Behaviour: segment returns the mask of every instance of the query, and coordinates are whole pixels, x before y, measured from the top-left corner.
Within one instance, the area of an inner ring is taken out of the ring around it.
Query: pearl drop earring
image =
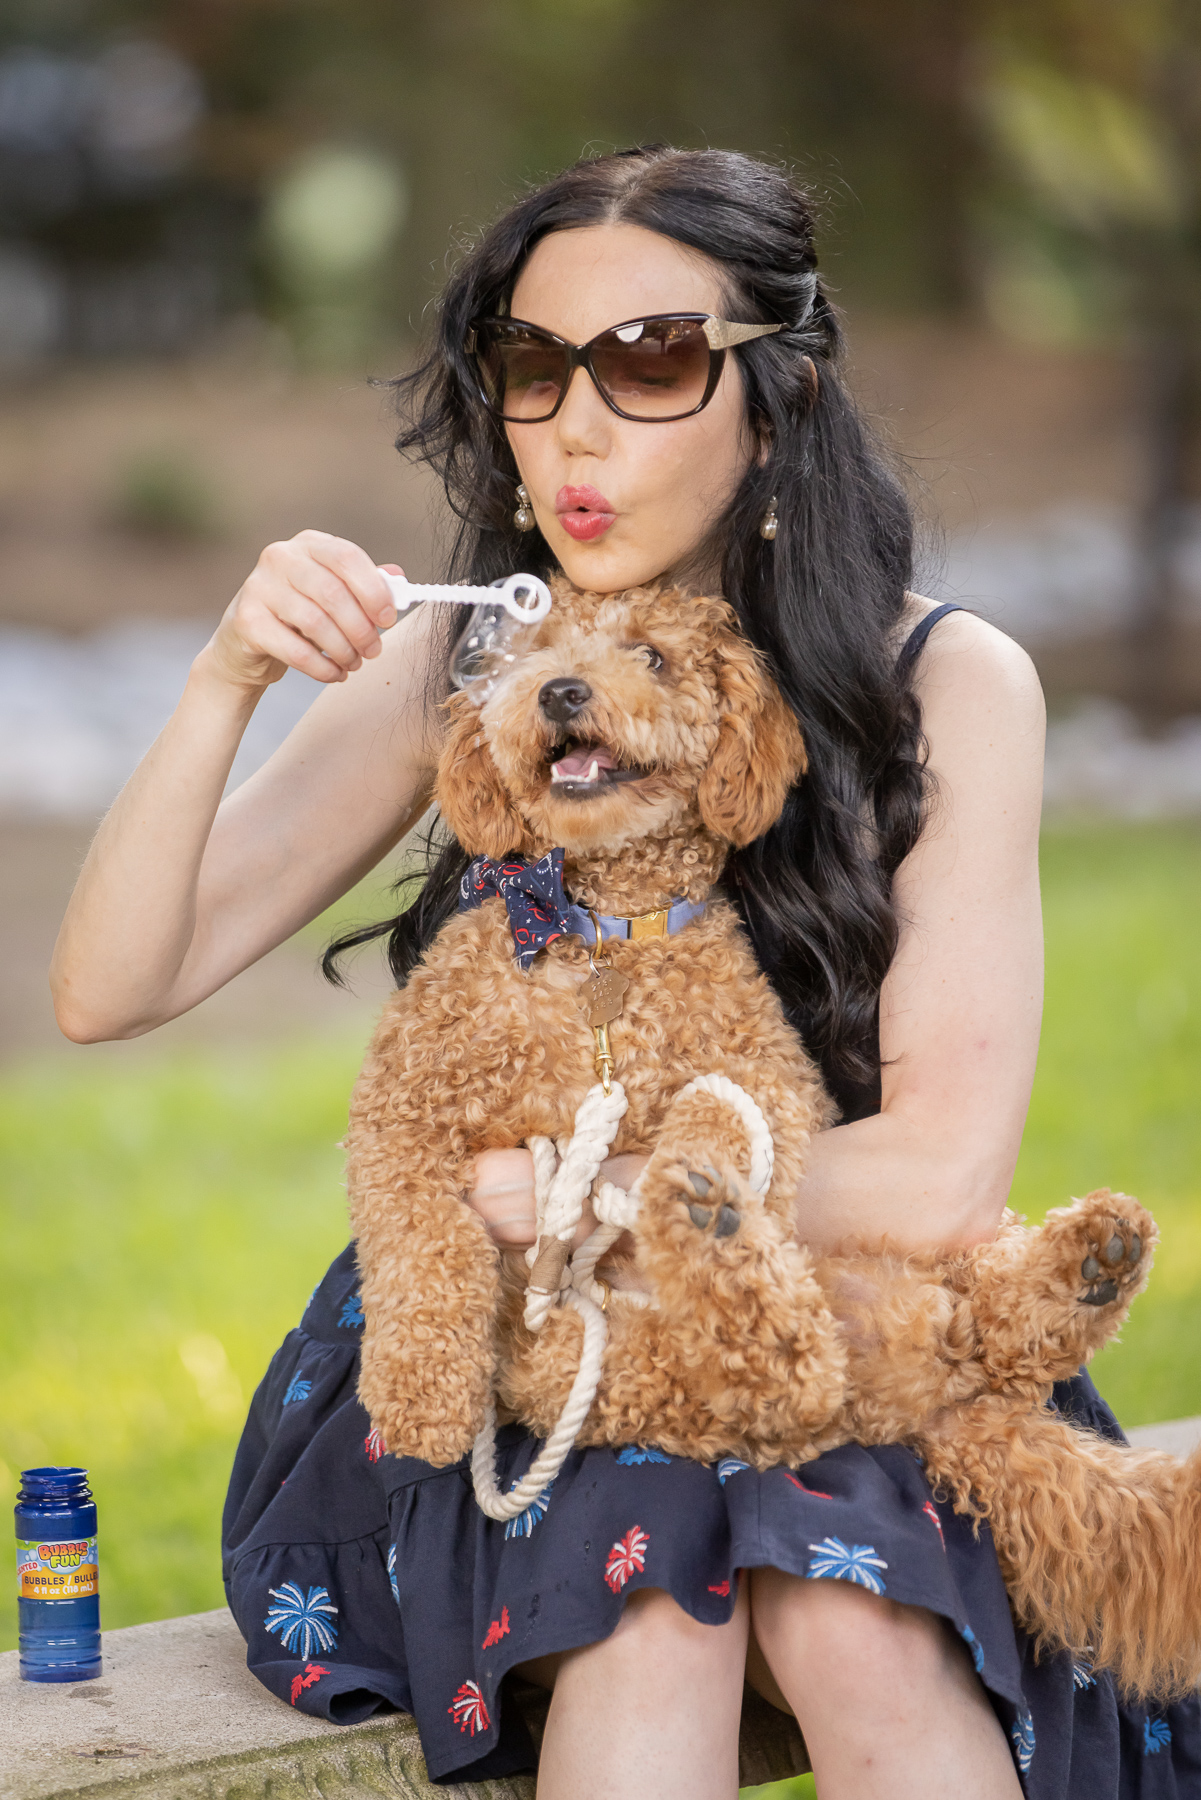
[[[513,523],[520,532],[527,532],[534,528],[536,522],[529,495],[524,483],[518,483],[517,488],[518,507],[513,516]]]
[[[769,500],[767,510],[759,526],[759,534],[765,540],[770,541],[776,538],[778,526],[778,519],[776,514],[777,496],[773,495]]]

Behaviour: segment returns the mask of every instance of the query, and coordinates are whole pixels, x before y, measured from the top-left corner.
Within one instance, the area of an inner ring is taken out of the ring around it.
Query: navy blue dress
[[[963,1638],[1005,1730],[1029,1800],[1201,1800],[1201,1710],[1195,1700],[1163,1708],[1121,1705],[1109,1676],[1062,1655],[1037,1663],[1011,1616],[992,1541],[934,1498],[917,1457],[906,1448],[845,1446],[798,1468],[760,1474],[731,1458],[709,1466],[641,1447],[574,1450],[553,1484],[527,1512],[506,1525],[490,1521],[475,1504],[467,1461],[446,1469],[382,1453],[356,1395],[362,1315],[353,1245],[334,1263],[274,1359],[255,1397],[235,1462],[224,1520],[225,1572],[230,1607],[248,1643],[248,1666],[282,1701],[345,1724],[396,1708],[415,1714],[432,1778],[458,1782],[532,1769],[537,1761],[519,1714],[502,1696],[503,1677],[519,1662],[601,1640],[615,1628],[627,1595],[642,1586],[663,1588],[698,1621],[720,1624],[732,1614],[737,1570],[770,1565],[801,1577],[843,1580],[942,1615]],[[1071,1418],[1118,1439],[1121,1431],[1087,1375],[1058,1386],[1054,1402]],[[498,1434],[501,1489],[525,1473],[537,1445],[527,1430],[508,1426]]]
[[[1028,1800],[1201,1800],[1201,1708],[1196,1699],[1163,1708],[1123,1705],[1110,1677],[1064,1654],[1038,1662],[1012,1620],[992,1541],[934,1497],[916,1455],[904,1447],[845,1446],[797,1468],[759,1473],[732,1458],[708,1466],[646,1447],[574,1450],[540,1500],[508,1525],[491,1521],[475,1506],[467,1461],[446,1469],[384,1453],[356,1396],[363,1319],[353,1245],[334,1262],[258,1387],[237,1453],[223,1521],[224,1573],[229,1604],[248,1644],[248,1666],[281,1701],[344,1724],[397,1708],[415,1715],[432,1779],[456,1783],[533,1769],[537,1759],[523,1720],[504,1695],[504,1677],[519,1662],[600,1641],[614,1630],[628,1595],[642,1586],[664,1589],[699,1622],[722,1624],[732,1615],[738,1570],[770,1566],[803,1578],[842,1580],[942,1616],[963,1639],[1009,1741]],[[1072,1420],[1120,1440],[1118,1425],[1086,1374],[1056,1387],[1054,1402]],[[512,1425],[498,1433],[498,1479],[502,1489],[525,1473],[538,1446],[528,1431]],[[874,1110],[869,1094],[843,1116]],[[916,648],[941,611],[923,621]]]

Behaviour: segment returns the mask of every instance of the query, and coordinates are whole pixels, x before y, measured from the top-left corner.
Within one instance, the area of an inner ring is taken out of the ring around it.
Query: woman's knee
[[[751,1588],[752,1627],[767,1661],[778,1679],[785,1667],[793,1681],[800,1675],[812,1693],[816,1685],[832,1696],[845,1685],[861,1697],[869,1683],[901,1681],[909,1687],[926,1678],[943,1679],[963,1661],[963,1646],[958,1644],[943,1619],[923,1608],[901,1604],[852,1585],[826,1580],[807,1581],[775,1570],[756,1571]]]
[[[748,1606],[746,1594],[740,1596],[732,1618],[724,1627],[698,1623],[663,1590],[643,1588],[628,1598],[617,1626],[609,1637],[554,1659],[559,1666],[552,1672],[544,1668],[552,1659],[544,1659],[537,1673],[530,1667],[529,1674],[547,1685],[559,1685],[557,1678],[570,1666],[574,1672],[588,1669],[597,1677],[661,1694],[669,1687],[714,1693],[731,1684],[740,1694],[746,1650]]]

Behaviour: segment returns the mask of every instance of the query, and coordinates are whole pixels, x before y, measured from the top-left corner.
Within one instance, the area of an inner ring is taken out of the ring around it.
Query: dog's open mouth
[[[552,751],[550,757],[551,784],[555,793],[565,798],[588,798],[610,791],[618,785],[643,778],[649,771],[637,765],[624,765],[613,751],[605,744],[591,741],[567,740]]]

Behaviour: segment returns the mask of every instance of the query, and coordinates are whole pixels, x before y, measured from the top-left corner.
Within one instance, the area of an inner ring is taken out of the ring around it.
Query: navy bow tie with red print
[[[581,930],[581,922],[572,916],[580,911],[568,902],[563,887],[564,849],[555,848],[532,864],[515,859],[499,861],[488,858],[475,858],[462,879],[460,890],[460,911],[475,908],[492,895],[499,895],[507,909],[519,966],[526,972],[535,955],[558,937]]]

